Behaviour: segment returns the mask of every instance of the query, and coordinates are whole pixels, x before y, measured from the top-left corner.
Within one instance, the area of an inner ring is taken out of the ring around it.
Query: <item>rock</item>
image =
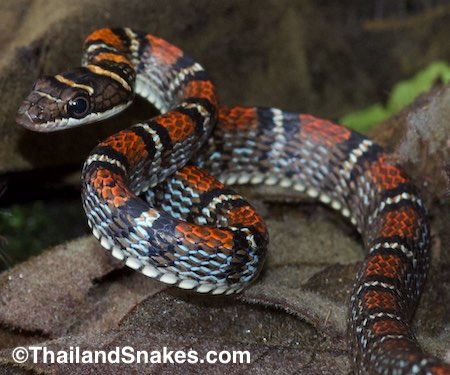
[[[416,101],[406,108],[398,115],[389,119],[371,132],[375,140],[384,145],[394,159],[408,171],[413,181],[422,191],[429,203],[436,199],[444,200],[447,196],[447,182],[445,176],[445,170],[450,158],[450,84],[442,87],[438,87],[420,96]]]

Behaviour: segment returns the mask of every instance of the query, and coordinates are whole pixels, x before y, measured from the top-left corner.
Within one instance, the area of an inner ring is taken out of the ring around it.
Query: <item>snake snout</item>
[[[38,115],[37,113],[30,112],[31,104],[29,101],[25,100],[19,108],[16,115],[16,123],[26,128],[30,128],[34,129],[34,126],[37,121]]]
[[[45,118],[44,113],[41,106],[33,104],[33,101],[27,98],[22,104],[19,108],[16,115],[16,123],[28,129],[35,131],[47,131],[49,130],[44,130],[42,125],[46,122]],[[32,96],[32,94],[29,95]]]
[[[58,108],[58,102],[50,94],[34,89],[33,90],[22,103],[17,112],[16,117],[16,123],[30,130],[41,132],[53,131],[54,125],[59,119],[55,116]]]

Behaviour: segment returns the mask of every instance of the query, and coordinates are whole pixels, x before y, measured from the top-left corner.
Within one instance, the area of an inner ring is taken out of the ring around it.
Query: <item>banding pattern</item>
[[[256,184],[275,185],[305,194],[339,211],[357,227],[368,251],[357,275],[349,306],[349,340],[356,374],[450,374],[450,366],[422,351],[409,325],[428,271],[430,236],[426,210],[418,192],[401,169],[391,162],[380,147],[361,135],[331,122],[308,115],[284,112],[275,108],[219,107],[214,88],[203,68],[178,48],[159,38],[126,28],[97,30],[86,39],[83,67],[38,80],[19,111],[17,121],[29,129],[46,132],[76,126],[108,117],[125,108],[131,103],[135,94],[144,97],[161,111],[161,115],[113,135],[94,148],[84,164],[82,176],[82,201],[92,233],[106,249],[128,266],[162,282],[202,293],[230,294],[239,292],[255,279],[262,267],[267,249],[268,235],[263,221],[247,201],[223,184]],[[145,192],[146,201],[139,197]]]

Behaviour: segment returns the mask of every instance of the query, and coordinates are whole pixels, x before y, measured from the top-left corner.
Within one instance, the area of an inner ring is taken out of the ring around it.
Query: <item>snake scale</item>
[[[203,293],[220,294],[238,293],[255,279],[262,267],[268,244],[268,235],[264,222],[247,201],[224,184],[258,184],[275,185],[303,193],[338,210],[353,223],[362,236],[367,252],[356,278],[350,301],[348,335],[356,374],[450,374],[450,365],[422,351],[409,324],[424,284],[429,266],[430,231],[425,206],[417,190],[402,170],[389,160],[382,148],[363,136],[334,123],[305,114],[287,113],[275,108],[225,107],[218,105],[214,87],[202,66],[173,45],[157,37],[126,28],[105,28],[93,32],[85,41],[82,67],[59,74],[40,78],[18,111],[17,122],[30,130],[46,132],[68,128],[106,118],[126,108],[137,93],[160,109],[161,115],[114,134],[96,146],[85,161],[82,171],[82,201],[89,225],[102,246],[128,266],[164,283]]]

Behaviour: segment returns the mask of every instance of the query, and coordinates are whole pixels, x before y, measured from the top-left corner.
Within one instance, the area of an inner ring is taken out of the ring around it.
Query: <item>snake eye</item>
[[[84,116],[88,113],[89,109],[89,102],[87,98],[82,96],[78,97],[74,97],[76,98],[69,100],[67,107],[67,111],[69,115],[78,118],[80,118]]]

